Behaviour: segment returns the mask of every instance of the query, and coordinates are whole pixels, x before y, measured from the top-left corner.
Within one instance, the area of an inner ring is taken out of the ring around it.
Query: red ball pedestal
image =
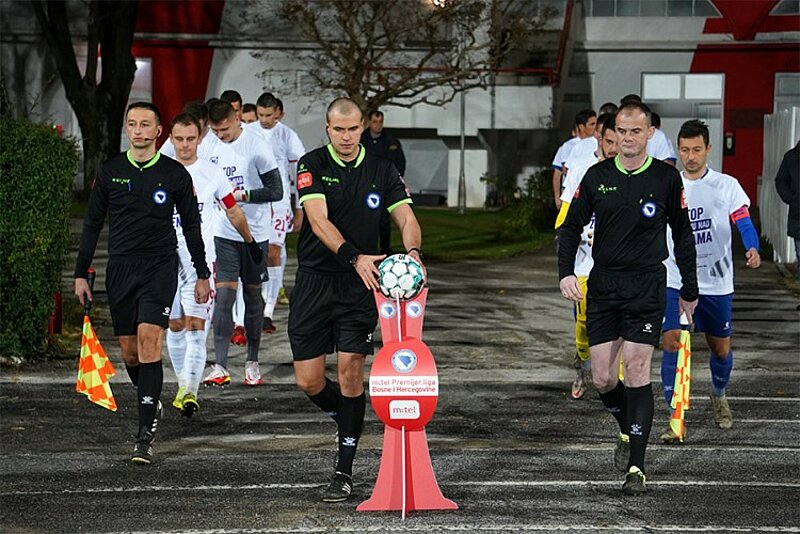
[[[370,396],[372,405],[378,416],[385,424],[384,441],[380,468],[372,496],[357,507],[357,511],[378,511],[401,510],[403,519],[411,510],[453,510],[458,508],[457,504],[443,496],[433,472],[425,431],[425,426],[433,416],[438,399],[438,375],[432,354],[421,338],[427,289],[423,289],[415,299],[404,302],[391,300],[376,292],[376,297],[384,345],[373,362],[370,378]]]

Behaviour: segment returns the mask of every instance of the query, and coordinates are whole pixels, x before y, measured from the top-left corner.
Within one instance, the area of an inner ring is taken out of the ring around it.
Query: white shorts
[[[286,235],[292,231],[292,225],[294,214],[290,202],[276,202],[271,204],[272,212],[269,236],[269,244],[283,247],[286,239]]]
[[[196,271],[191,263],[191,259],[187,257],[185,258],[179,252],[178,281],[177,290],[174,297],[169,319],[176,320],[184,316],[196,317],[207,321],[211,319],[214,297],[214,290],[215,286],[213,275],[209,280],[211,291],[208,301],[205,303],[197,303],[195,299],[194,292],[197,279]]]

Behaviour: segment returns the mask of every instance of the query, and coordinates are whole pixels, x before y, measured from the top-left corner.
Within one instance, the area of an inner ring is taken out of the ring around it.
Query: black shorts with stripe
[[[288,332],[294,360],[306,360],[337,351],[372,355],[372,338],[378,319],[373,292],[367,289],[356,273],[328,274],[298,269],[294,287],[291,293]]]
[[[110,257],[106,274],[106,286],[115,336],[136,335],[139,323],[148,323],[167,328],[172,304],[177,289],[178,261],[177,253],[165,256],[132,258]]]
[[[588,280],[586,320],[590,347],[621,338],[627,341],[657,346],[660,340],[662,319],[666,302],[666,268],[661,264],[657,270],[648,272],[622,273],[608,273],[595,268],[591,272]]]

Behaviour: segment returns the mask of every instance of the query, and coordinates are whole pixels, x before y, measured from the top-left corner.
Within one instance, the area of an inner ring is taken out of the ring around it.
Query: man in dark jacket
[[[789,205],[789,210],[787,228],[787,234],[794,239],[796,256],[798,261],[796,275],[800,279],[800,141],[793,148],[785,153],[782,162],[775,179],[777,191],[783,202]]]
[[[369,113],[367,127],[361,137],[361,143],[369,153],[392,163],[399,172],[400,176],[405,176],[406,162],[400,141],[393,135],[383,128],[384,120],[384,113],[378,110],[374,110]],[[385,215],[380,222],[380,252],[387,255],[391,253],[390,237],[391,229],[389,216]]]

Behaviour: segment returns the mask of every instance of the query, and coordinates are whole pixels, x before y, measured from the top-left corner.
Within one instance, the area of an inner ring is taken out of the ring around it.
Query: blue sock
[[[661,375],[664,397],[666,401],[668,409],[671,409],[671,401],[673,394],[674,386],[676,375],[676,370],[678,359],[678,352],[671,352],[664,350],[662,356],[661,371]]]
[[[712,391],[715,396],[721,396],[725,395],[726,386],[728,385],[733,365],[733,353],[731,350],[724,359],[717,358],[713,353],[710,356],[710,368],[712,383]]]

